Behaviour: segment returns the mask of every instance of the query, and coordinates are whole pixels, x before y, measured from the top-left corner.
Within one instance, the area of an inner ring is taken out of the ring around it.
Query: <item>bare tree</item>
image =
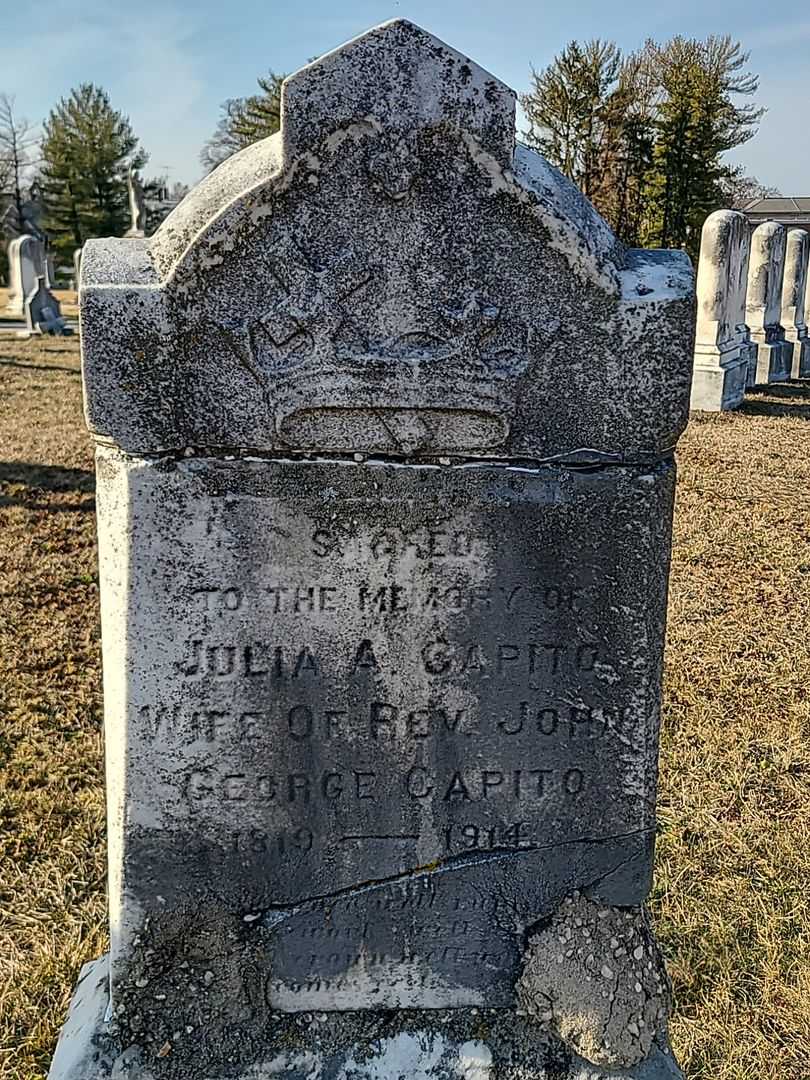
[[[8,196],[10,204],[8,222],[13,231],[18,233],[24,230],[25,183],[32,166],[31,151],[39,142],[32,124],[15,114],[15,97],[0,93],[0,192]]]
[[[777,188],[763,184],[756,177],[746,174],[742,165],[728,168],[727,174],[720,181],[723,197],[723,206],[733,209],[743,210],[754,201],[764,198],[780,196],[781,192]]]

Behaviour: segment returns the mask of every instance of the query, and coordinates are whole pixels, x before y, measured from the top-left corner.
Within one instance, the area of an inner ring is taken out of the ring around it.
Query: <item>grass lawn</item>
[[[654,914],[675,986],[674,1046],[688,1076],[697,1080],[801,1080],[810,1069],[810,386],[786,386],[753,396],[739,413],[695,418],[682,441],[671,589]],[[31,1080],[44,1076],[80,965],[105,949],[103,787],[101,756],[101,709],[92,452],[82,421],[77,340],[68,338],[22,341],[0,335],[0,771],[0,1079]]]

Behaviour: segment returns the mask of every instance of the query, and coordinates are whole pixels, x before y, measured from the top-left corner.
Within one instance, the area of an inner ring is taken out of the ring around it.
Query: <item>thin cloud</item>
[[[135,15],[122,12],[96,0],[82,0],[80,16],[75,13],[75,4],[50,0],[45,28],[38,31],[38,55],[48,57],[40,72],[33,72],[30,55],[21,50],[6,50],[0,80],[0,91],[16,94],[19,111],[32,119],[41,120],[59,99],[81,82],[93,81],[107,89],[113,106],[129,116],[135,132],[151,159],[149,173],[159,173],[169,164],[173,179],[193,179],[188,173],[188,162],[195,160],[207,133],[200,126],[200,103],[205,87],[202,63],[189,41],[190,31],[188,16],[168,5],[144,4]]]
[[[810,20],[801,23],[791,22],[774,25],[767,25],[757,29],[755,35],[751,35],[749,39],[751,44],[752,52],[767,48],[782,48],[794,46],[801,46],[810,40]]]

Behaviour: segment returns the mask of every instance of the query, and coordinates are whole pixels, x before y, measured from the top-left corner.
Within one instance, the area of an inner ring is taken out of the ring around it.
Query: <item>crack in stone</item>
[[[249,460],[264,464],[313,463],[328,463],[388,465],[418,469],[430,468],[501,469],[505,471],[530,472],[549,467],[567,468],[577,472],[598,472],[614,468],[650,468],[673,460],[673,448],[657,453],[629,455],[622,453],[611,454],[582,447],[547,457],[514,457],[506,461],[500,457],[493,457],[435,453],[415,459],[412,455],[375,452],[364,454],[349,453],[290,450],[282,456],[266,453],[266,447],[189,445],[182,447],[170,447],[154,452],[128,452],[128,456],[156,464],[166,461],[185,461],[199,459],[230,461]],[[115,445],[107,436],[93,434],[94,441],[102,445]]]
[[[606,836],[587,836],[548,844],[530,845],[519,848],[493,848],[474,856],[462,854],[385,877],[355,884],[322,894],[305,897],[292,904],[272,904],[243,915],[244,921],[261,923],[265,928],[276,925],[288,918],[308,913],[319,904],[356,896],[398,883],[421,880],[428,881],[434,876],[540,851],[544,851],[584,844],[602,844],[642,836],[653,836],[654,830],[647,828]],[[587,889],[632,860],[635,856],[631,855],[583,886]]]

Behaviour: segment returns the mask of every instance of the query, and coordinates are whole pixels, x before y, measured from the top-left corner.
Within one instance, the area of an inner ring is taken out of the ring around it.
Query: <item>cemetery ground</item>
[[[673,1045],[688,1077],[703,1080],[786,1080],[806,1076],[810,1059],[810,579],[810,385],[794,384],[751,395],[740,412],[694,416],[679,448],[679,481],[670,598],[656,873],[652,907],[675,988]],[[44,1076],[81,964],[105,951],[102,725],[92,450],[82,419],[77,339],[22,340],[0,335],[0,798],[0,1079],[29,1080]]]

